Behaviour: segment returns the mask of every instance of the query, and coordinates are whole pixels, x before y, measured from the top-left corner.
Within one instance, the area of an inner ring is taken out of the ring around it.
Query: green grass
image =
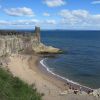
[[[10,73],[5,70],[4,71],[1,67],[0,69],[0,100],[41,100],[43,94],[38,93],[34,85],[32,86],[30,86],[25,83],[18,78],[17,77],[13,77]]]

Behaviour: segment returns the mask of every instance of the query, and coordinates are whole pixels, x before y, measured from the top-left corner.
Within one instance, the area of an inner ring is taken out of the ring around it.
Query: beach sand
[[[7,65],[7,67],[9,70],[13,75],[13,76],[17,76],[18,77],[22,80],[29,84],[29,85],[34,84],[35,84],[36,88],[37,88],[38,92],[43,93],[44,93],[43,100],[100,100],[100,98],[97,98],[91,95],[85,94],[87,93],[78,94],[74,94],[73,91],[69,90],[67,85],[66,87],[64,83],[64,82],[61,81],[57,79],[52,77],[52,76],[47,73],[43,73],[43,70],[40,70],[40,67],[38,66],[38,62],[40,58],[38,56],[32,55],[31,56],[29,55],[14,54],[9,57],[9,59],[10,59]]]

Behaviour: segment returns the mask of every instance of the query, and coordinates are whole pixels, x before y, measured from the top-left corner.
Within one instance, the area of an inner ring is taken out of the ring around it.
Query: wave
[[[85,86],[82,85],[77,82],[75,82],[67,78],[66,78],[54,73],[51,69],[50,71],[50,68],[47,67],[45,63],[44,65],[45,62],[44,61],[48,58],[45,58],[41,60],[40,63],[48,72],[55,76],[56,76],[61,79],[65,80],[66,82],[71,83],[75,85],[77,85],[81,87],[87,88],[93,90],[92,88]]]

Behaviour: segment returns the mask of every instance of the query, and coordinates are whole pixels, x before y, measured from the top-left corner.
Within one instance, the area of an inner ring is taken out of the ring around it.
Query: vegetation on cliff
[[[25,83],[16,77],[13,77],[10,73],[5,70],[4,71],[1,67],[0,70],[0,100],[41,100],[42,96],[42,94],[39,94],[33,84],[33,86],[30,86]]]

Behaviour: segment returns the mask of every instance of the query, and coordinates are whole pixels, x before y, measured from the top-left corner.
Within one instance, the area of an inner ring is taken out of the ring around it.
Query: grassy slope
[[[29,86],[25,83],[16,77],[14,77],[9,73],[1,68],[0,69],[0,100],[41,100],[41,96],[42,98],[41,94],[37,93],[36,89],[32,87],[35,87],[33,86]]]

